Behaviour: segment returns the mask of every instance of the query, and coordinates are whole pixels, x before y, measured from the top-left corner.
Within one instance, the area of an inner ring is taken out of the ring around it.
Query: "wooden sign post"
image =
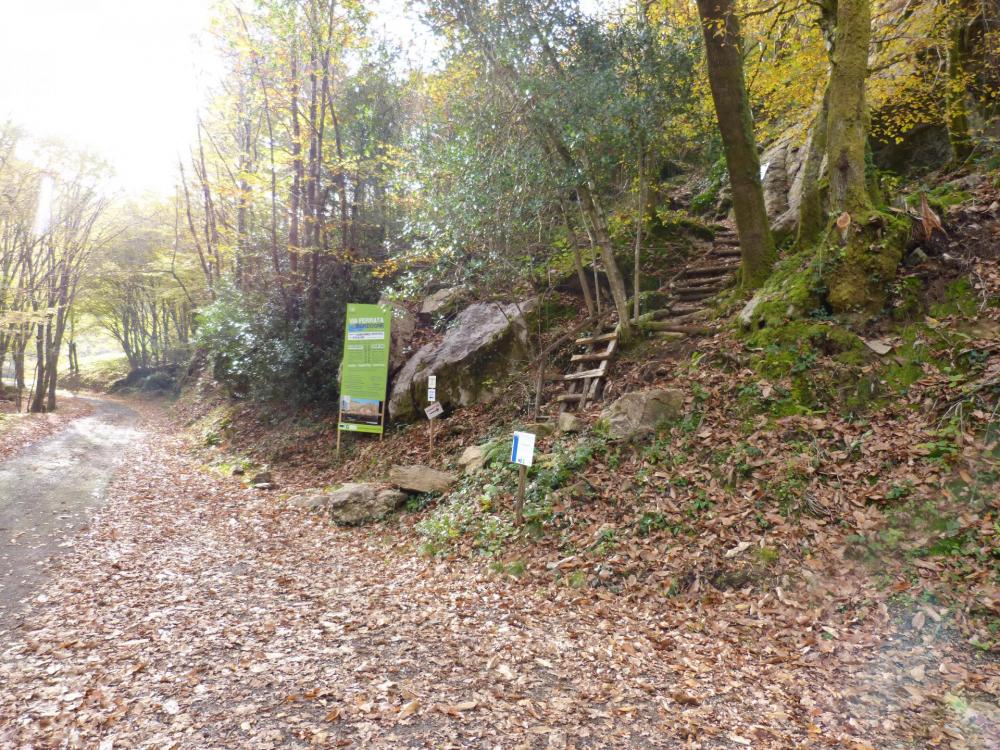
[[[436,401],[425,408],[425,413],[429,421],[429,432],[430,458],[433,459],[434,453],[434,420],[442,414],[444,410],[442,405]]]
[[[512,443],[511,462],[517,464],[519,470],[517,495],[515,501],[515,521],[518,526],[523,525],[523,509],[526,484],[527,468],[532,465],[536,434],[524,432],[515,432]]]
[[[429,421],[429,458],[433,461],[434,453],[434,420],[443,413],[443,407],[437,403],[436,396],[436,375],[430,374],[427,380],[427,400],[429,404],[425,411]]]

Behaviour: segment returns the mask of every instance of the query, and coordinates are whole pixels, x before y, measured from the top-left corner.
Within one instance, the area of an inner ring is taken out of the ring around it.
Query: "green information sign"
[[[385,400],[388,369],[392,308],[377,305],[352,303],[347,305],[347,313],[341,386],[339,430],[381,434],[384,426]]]

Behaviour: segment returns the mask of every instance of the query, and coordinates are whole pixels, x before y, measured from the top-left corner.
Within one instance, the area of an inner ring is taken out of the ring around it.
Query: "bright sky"
[[[215,0],[4,0],[0,31],[0,121],[9,119],[39,137],[54,136],[97,152],[113,164],[121,188],[128,193],[154,192],[169,195],[173,190],[178,154],[186,154],[195,132],[196,114],[216,76],[210,42],[203,39]],[[437,45],[404,0],[374,0],[373,30],[399,44],[410,66],[425,64],[437,51]],[[600,6],[608,0],[583,0],[583,6]]]
[[[0,41],[0,118],[10,119],[38,136],[54,135],[99,152],[114,165],[123,188],[131,192],[150,190],[167,193],[171,190],[178,151],[187,151],[201,97],[198,83],[211,57],[200,51],[194,37],[207,25],[212,0],[4,0]]]

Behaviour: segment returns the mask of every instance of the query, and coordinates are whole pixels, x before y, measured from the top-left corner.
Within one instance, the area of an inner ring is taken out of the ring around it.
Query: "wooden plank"
[[[576,339],[575,343],[578,345],[584,345],[608,342],[613,340],[617,340],[618,336],[617,330],[612,332],[595,336],[580,338]]]
[[[607,362],[606,360],[597,368],[575,373],[564,376],[563,380],[567,381],[578,380],[601,377],[605,374],[607,366]]]
[[[566,402],[577,402],[583,400],[583,394],[577,393],[566,393],[558,396],[556,400],[561,403]]]
[[[582,362],[601,361],[609,359],[613,356],[613,353],[605,351],[603,352],[590,353],[574,355],[571,356],[571,362]]]
[[[686,269],[682,275],[688,278],[696,276],[710,276],[721,275],[733,272],[739,265],[738,261],[729,263],[723,263],[695,268]]]
[[[706,335],[714,333],[714,329],[706,326],[686,325],[680,325],[667,321],[655,321],[645,324],[644,329],[676,333]]]
[[[725,289],[727,285],[720,283],[711,283],[707,284],[694,284],[686,286],[677,286],[671,290],[677,294],[681,294],[706,292],[718,292]]]

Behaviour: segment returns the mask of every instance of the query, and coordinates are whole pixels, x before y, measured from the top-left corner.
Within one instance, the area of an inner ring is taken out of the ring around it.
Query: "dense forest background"
[[[820,251],[824,243],[842,246],[841,261],[826,271],[816,306],[829,314],[878,308],[902,248],[869,258],[874,233],[890,225],[897,187],[943,167],[996,166],[1000,18],[994,5],[960,0],[800,2],[633,2],[610,11],[587,12],[574,0],[431,0],[414,6],[441,48],[436,60],[409,70],[391,44],[372,31],[370,11],[354,0],[260,0],[218,6],[211,35],[226,68],[209,104],[193,124],[196,145],[178,161],[176,193],[169,201],[111,200],[100,189],[102,167],[96,159],[35,142],[11,124],[0,135],[0,265],[1,361],[8,364],[18,398],[35,410],[53,407],[60,351],[72,370],[77,319],[117,341],[133,370],[184,363],[196,355],[234,395],[331,404],[335,396],[345,303],[465,284],[482,297],[545,288],[566,269],[595,273],[627,336],[647,274],[673,250],[665,239],[683,222],[734,218],[743,244],[742,288],[766,284],[776,258]],[[763,191],[774,175],[760,157],[777,144],[797,154],[800,185],[793,205],[768,206]]]

